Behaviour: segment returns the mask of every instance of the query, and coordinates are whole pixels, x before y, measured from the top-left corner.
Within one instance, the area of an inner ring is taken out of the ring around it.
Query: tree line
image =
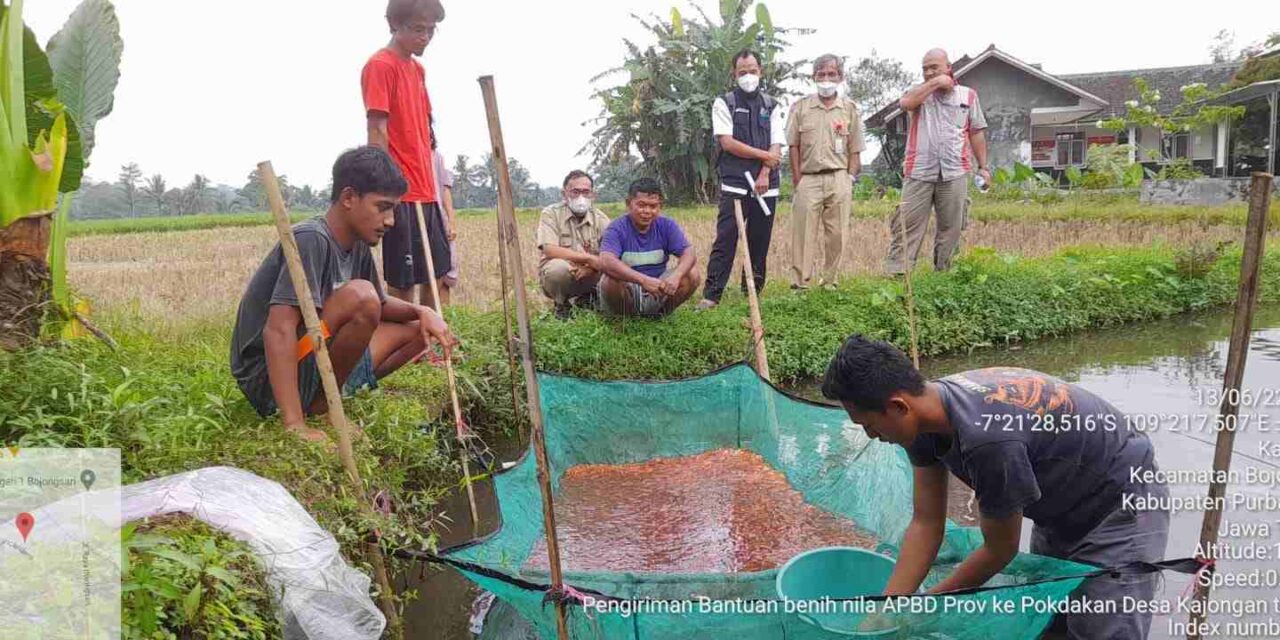
[[[238,187],[224,184],[215,184],[203,174],[197,174],[184,186],[172,186],[162,174],[146,175],[136,162],[121,166],[115,180],[97,182],[86,178],[72,203],[71,217],[79,219],[166,216],[176,216],[203,213],[265,212],[267,205],[265,192],[256,169],[246,176],[244,184]],[[492,154],[487,152],[480,162],[473,163],[467,155],[458,155],[449,168],[455,177],[453,191],[454,206],[459,209],[493,209],[497,203],[497,180]],[[540,207],[560,201],[560,184],[543,186],[533,181],[527,169],[516,158],[511,158],[508,165],[516,207],[525,208]],[[287,175],[279,175],[281,193],[289,208],[295,211],[320,211],[328,206],[332,183],[320,187],[292,184]],[[601,202],[622,201],[629,181],[636,175],[640,160],[628,157],[619,163],[608,165],[597,179]]]
[[[593,81],[620,76],[620,82],[594,92],[601,109],[582,153],[591,159],[588,169],[595,178],[600,203],[622,201],[627,185],[638,176],[658,178],[671,203],[713,202],[719,193],[715,165],[719,150],[711,135],[710,110],[715,98],[728,91],[732,56],[745,47],[759,51],[763,70],[762,91],[793,100],[808,80],[801,71],[807,60],[787,60],[791,37],[814,32],[810,29],[775,26],[765,4],[750,0],[721,0],[717,20],[698,8],[696,17],[686,17],[674,8],[669,16],[637,17],[654,42],[646,45],[624,40],[628,52],[621,64],[600,74]],[[183,188],[170,188],[161,175],[145,176],[135,163],[123,166],[115,183],[86,182],[73,208],[74,217],[110,217],[218,212],[262,211],[266,201],[255,174],[248,175],[243,186],[214,185],[198,174]],[[867,55],[846,60],[844,95],[856,103],[864,119],[894,101],[917,80],[919,73],[899,60],[880,56],[874,49]],[[491,153],[474,162],[462,154],[449,166],[456,177],[453,192],[455,208],[495,208],[498,192]],[[1280,76],[1280,57],[1249,57],[1266,48],[1280,44],[1280,34],[1274,33],[1265,41],[1236,49],[1233,34],[1221,31],[1209,51],[1213,61],[1249,59],[1240,73],[1251,82]],[[876,159],[864,158],[864,166],[878,184],[900,186],[901,140],[871,129],[865,132],[881,149]],[[560,200],[560,184],[538,185],[519,161],[513,158],[508,163],[517,207],[538,207]],[[326,207],[330,187],[294,186],[282,175],[282,192],[293,210],[318,210]],[[783,163],[784,179],[790,167]]]

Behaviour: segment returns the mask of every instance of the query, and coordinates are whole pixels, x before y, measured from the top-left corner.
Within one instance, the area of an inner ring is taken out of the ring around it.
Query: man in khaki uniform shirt
[[[837,280],[852,204],[853,179],[861,170],[860,154],[865,148],[861,119],[855,103],[838,95],[843,79],[842,62],[837,56],[826,54],[815,60],[813,78],[819,91],[795,104],[788,122],[786,136],[790,151],[793,184],[795,188],[792,217],[792,289],[804,289],[810,287],[816,265],[820,229],[825,257],[820,284],[833,287]]]
[[[535,243],[541,253],[539,272],[540,283],[545,295],[555,301],[557,314],[564,317],[574,301],[585,303],[594,294],[601,272],[599,261],[600,239],[611,220],[593,205],[595,195],[592,178],[584,172],[576,170],[568,174],[563,184],[563,201],[543,209],[535,235]]]

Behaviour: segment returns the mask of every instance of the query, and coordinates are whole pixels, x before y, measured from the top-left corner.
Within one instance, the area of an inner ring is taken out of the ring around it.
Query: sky
[[[294,184],[326,185],[337,153],[366,140],[359,79],[364,61],[389,40],[382,0],[116,0],[125,47],[114,112],[99,124],[88,176],[113,182],[122,164],[136,161],[146,175],[161,173],[172,186],[182,186],[198,172],[219,183],[241,186],[259,161],[268,160]],[[675,6],[687,17],[696,15],[689,0],[444,0],[447,14],[423,59],[442,152],[450,159],[464,153],[476,161],[490,147],[478,76],[494,75],[508,156],[521,160],[539,184],[557,184],[569,170],[587,166],[590,158],[576,155],[589,138],[598,112],[590,78],[624,60],[624,37],[646,46],[653,41],[630,14],[668,16]],[[1234,31],[1238,45],[1254,42],[1280,27],[1280,20],[1260,21],[1258,15],[1277,15],[1270,0],[1235,1],[1230,12],[1175,9],[1171,3],[1153,11],[1148,2],[1071,3],[1035,16],[1053,5],[992,0],[981,3],[916,3],[909,5],[821,0],[777,0],[767,3],[776,26],[816,28],[814,34],[794,37],[793,57],[809,59],[826,52],[857,58],[872,51],[904,61],[914,71],[925,50],[940,45],[956,56],[978,53],[992,43],[1008,53],[1055,74],[1208,63],[1208,46],[1219,29]],[[59,28],[79,0],[27,0],[26,20],[43,44]],[[717,16],[717,0],[696,1],[710,15]]]

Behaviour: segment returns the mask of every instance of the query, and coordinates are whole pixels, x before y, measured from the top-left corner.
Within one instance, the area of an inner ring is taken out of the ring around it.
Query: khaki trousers
[[[910,257],[910,264],[913,268],[923,244],[931,209],[936,212],[937,222],[933,255],[934,270],[944,271],[950,268],[953,259],[958,250],[962,232],[967,224],[969,201],[967,175],[949,181],[929,182],[908,178],[904,179],[901,203],[889,218],[890,248],[885,263],[885,271],[894,275],[905,273],[902,226],[905,222],[906,252]]]
[[[556,305],[565,305],[572,298],[588,294],[594,291],[600,278],[598,273],[590,277],[581,279],[575,278],[575,270],[573,264],[566,260],[560,259],[553,259],[546,262],[540,270],[540,284],[545,295],[555,301]]]
[[[792,217],[792,285],[805,288],[811,285],[817,263],[817,252],[820,241],[823,247],[824,261],[821,278],[823,283],[836,283],[852,208],[852,180],[847,171],[841,170],[830,173],[803,175],[795,189]]]

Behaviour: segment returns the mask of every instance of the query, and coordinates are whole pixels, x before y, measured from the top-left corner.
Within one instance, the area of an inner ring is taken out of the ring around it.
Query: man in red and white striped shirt
[[[922,63],[924,82],[911,88],[900,100],[901,109],[909,114],[910,123],[904,159],[902,202],[890,220],[891,244],[885,270],[892,274],[903,274],[909,267],[904,258],[903,235],[910,266],[914,265],[924,239],[930,209],[936,210],[937,224],[933,260],[935,270],[947,270],[957,250],[968,212],[968,175],[976,168],[985,181],[990,181],[984,132],[987,125],[978,100],[977,92],[955,82],[947,53],[941,49],[933,49],[926,54]]]

